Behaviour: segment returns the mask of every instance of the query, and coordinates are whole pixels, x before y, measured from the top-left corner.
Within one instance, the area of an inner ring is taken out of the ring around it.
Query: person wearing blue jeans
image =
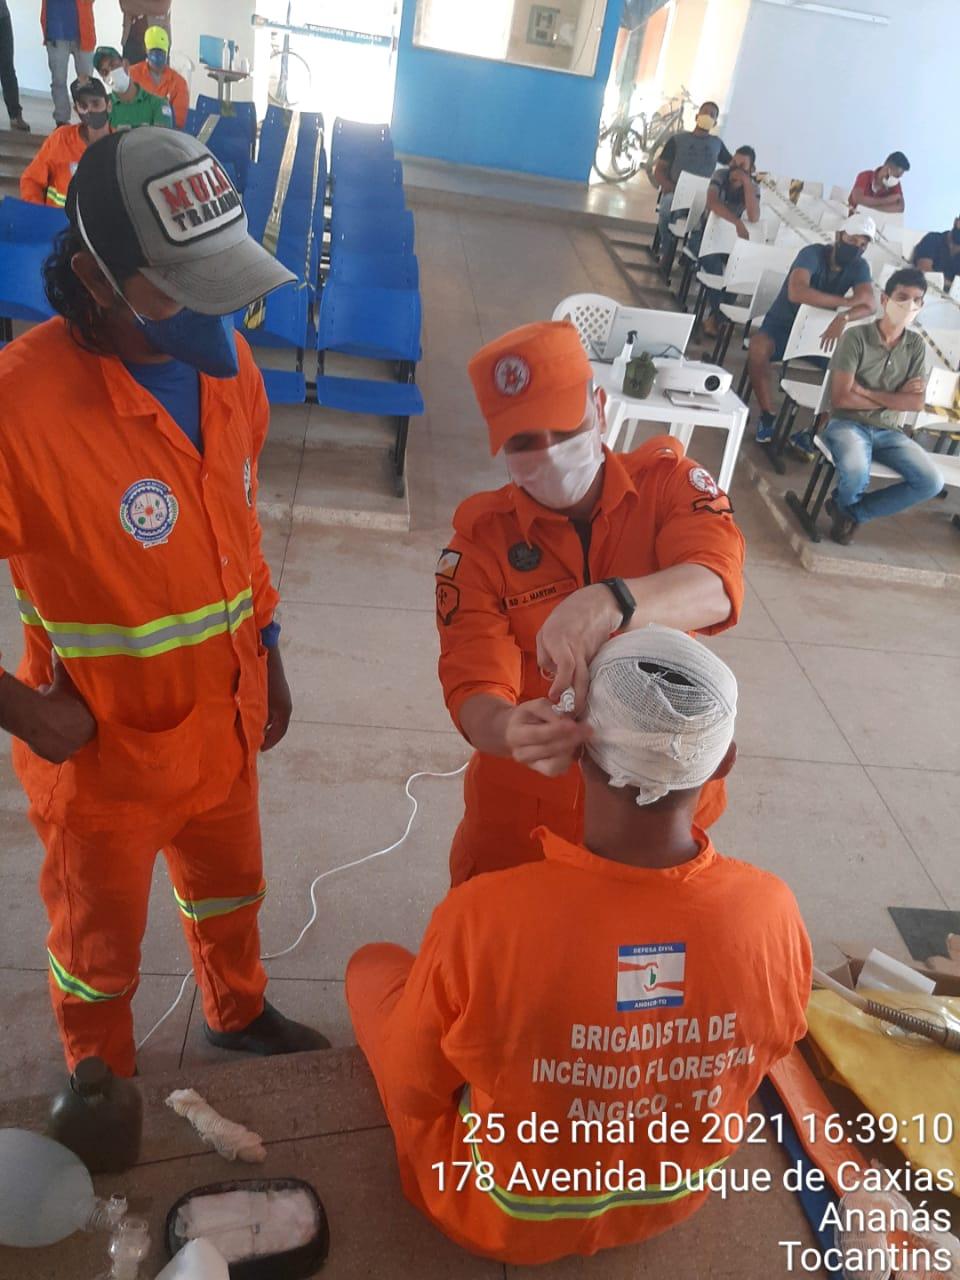
[[[740,146],[727,166],[719,167],[712,176],[708,189],[703,228],[711,214],[733,226],[739,239],[749,239],[748,223],[757,223],[760,217],[759,188],[753,176],[756,158],[755,149],[750,146]],[[716,338],[719,332],[719,310],[722,303],[731,301],[733,296],[722,289],[707,289],[709,312],[704,321],[703,330],[706,336]],[[721,252],[699,257],[699,267],[708,275],[723,275],[729,255]]]
[[[860,525],[878,517],[894,515],[941,492],[944,480],[931,455],[902,433],[899,425],[902,415],[922,409],[926,384],[924,339],[907,327],[920,311],[926,290],[925,276],[915,268],[904,268],[892,274],[882,295],[882,316],[875,321],[845,330],[830,365],[830,389],[833,413],[823,436],[836,467],[836,487],[825,506],[832,519],[831,538],[842,545],[849,543]],[[898,483],[866,493],[872,460],[888,466],[903,477]]]

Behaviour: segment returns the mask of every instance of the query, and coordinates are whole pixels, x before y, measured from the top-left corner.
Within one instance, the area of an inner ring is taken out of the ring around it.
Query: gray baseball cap
[[[78,207],[85,239],[116,275],[138,271],[176,302],[201,314],[220,315],[238,310],[297,278],[248,234],[246,216],[239,196],[220,162],[193,136],[171,129],[144,126],[107,136],[86,149],[69,186],[66,211],[72,223],[78,226]]]

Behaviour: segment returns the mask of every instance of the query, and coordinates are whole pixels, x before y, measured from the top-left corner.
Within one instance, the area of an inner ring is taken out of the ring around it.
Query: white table
[[[648,398],[643,399],[624,395],[621,384],[615,378],[612,364],[593,363],[595,385],[603,389],[607,396],[606,414],[607,428],[605,442],[612,451],[625,424],[643,421],[668,424],[670,436],[678,439],[686,452],[696,426],[718,428],[728,432],[717,483],[724,492],[728,493],[748,416],[748,409],[732,389],[712,401],[715,409],[701,406],[689,407],[676,405],[659,389],[656,380]],[[625,450],[632,442],[634,430],[625,437]]]

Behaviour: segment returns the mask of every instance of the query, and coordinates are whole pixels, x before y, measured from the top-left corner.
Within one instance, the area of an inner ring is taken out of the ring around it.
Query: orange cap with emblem
[[[468,369],[478,403],[488,425],[491,454],[496,454],[507,440],[518,434],[541,430],[564,432],[573,431],[582,423],[586,410],[586,390],[593,377],[592,369],[577,330],[570,321],[533,323],[514,329],[480,349],[469,362]]]

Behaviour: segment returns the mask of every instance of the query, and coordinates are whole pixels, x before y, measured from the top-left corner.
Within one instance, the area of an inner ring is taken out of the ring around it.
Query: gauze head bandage
[[[731,670],[703,644],[676,630],[653,625],[614,637],[600,649],[590,666],[590,683],[584,719],[595,732],[585,749],[614,786],[637,788],[637,805],[651,804],[671,791],[701,787],[721,764],[733,738],[737,699],[737,682]]]

